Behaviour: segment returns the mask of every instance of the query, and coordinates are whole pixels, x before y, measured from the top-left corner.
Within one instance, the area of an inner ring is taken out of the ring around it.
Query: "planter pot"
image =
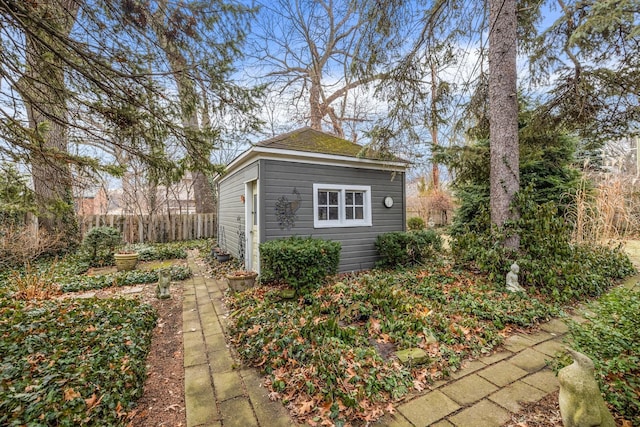
[[[232,290],[236,292],[240,292],[255,286],[255,282],[257,277],[257,273],[253,272],[240,275],[226,275],[229,286]]]
[[[216,258],[218,260],[216,261],[223,262],[229,261],[230,257],[230,254],[222,253],[220,253],[220,252],[216,254]]]
[[[138,263],[139,255],[138,253],[115,253],[114,255],[115,263],[117,271],[129,271],[134,269]]]

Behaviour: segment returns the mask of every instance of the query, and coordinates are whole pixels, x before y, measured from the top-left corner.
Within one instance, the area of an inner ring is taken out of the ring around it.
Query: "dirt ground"
[[[171,291],[171,299],[160,300],[155,297],[155,288],[151,286],[146,286],[143,292],[143,298],[157,309],[158,317],[157,325],[153,333],[151,348],[147,361],[147,379],[145,383],[143,395],[138,402],[137,407],[134,411],[131,426],[138,427],[155,427],[168,426],[175,427],[186,426],[186,419],[184,393],[183,343],[182,332],[182,286],[172,284]]]
[[[108,298],[118,295],[130,295],[151,305],[156,309],[158,316],[157,325],[153,332],[150,354],[147,359],[147,376],[142,397],[138,400],[136,408],[129,412],[130,427],[177,427],[186,426],[186,417],[184,395],[184,379],[182,321],[183,289],[179,282],[173,282],[170,289],[171,299],[159,300],[155,295],[156,283],[118,288],[117,287],[88,292],[87,296],[95,296],[99,298]],[[186,265],[185,260],[174,260],[171,261],[140,263],[137,268],[147,269],[170,265]],[[106,274],[116,270],[112,267],[92,270],[88,274]]]

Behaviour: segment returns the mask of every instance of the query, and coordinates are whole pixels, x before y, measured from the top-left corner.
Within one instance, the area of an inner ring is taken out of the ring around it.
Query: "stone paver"
[[[202,336],[199,332],[189,332],[183,334],[184,360],[184,366],[186,367],[196,365],[207,364],[207,356],[205,350],[205,345]]]
[[[530,348],[527,348],[510,359],[509,362],[518,367],[530,373],[538,371],[542,369],[546,366],[546,360],[550,358],[546,355]]]
[[[239,373],[235,371],[225,372],[217,373],[213,378],[214,389],[218,401],[223,401],[244,395],[243,383],[242,382]]]
[[[215,402],[216,402],[209,374],[208,367],[204,364],[185,368],[185,397],[187,424],[188,427],[201,425],[214,422],[219,419],[217,413]]]
[[[509,420],[510,416],[509,412],[491,401],[485,399],[453,416],[448,420],[456,426],[463,427],[467,427],[471,426],[476,427],[497,427]]]
[[[545,354],[548,356],[554,357],[556,353],[565,351],[566,344],[559,340],[555,339],[548,341],[544,342],[533,347],[537,351]]]
[[[496,391],[497,387],[483,378],[476,374],[472,374],[441,388],[440,390],[449,397],[459,404],[464,406],[474,402]]]
[[[440,391],[436,390],[399,407],[398,411],[408,419],[414,426],[427,426],[460,409],[460,405]]]
[[[208,352],[208,355],[211,372],[214,374],[218,373],[227,372],[232,370],[237,367],[235,361],[232,357],[229,350],[220,350],[212,351]]]
[[[206,346],[206,351],[209,352],[224,350],[227,348],[226,340],[224,334],[220,333],[213,333],[211,334],[205,334],[204,338]]]
[[[464,362],[462,368],[458,371],[452,374],[450,378],[457,379],[472,373],[478,370],[486,367],[486,364],[479,360],[474,360],[472,361]]]
[[[543,398],[547,393],[521,381],[518,381],[500,390],[489,397],[489,399],[506,409],[514,413],[520,411],[521,407],[519,402],[535,402]]]
[[[544,370],[529,376],[525,377],[522,381],[539,389],[549,393],[553,392],[559,389],[559,383],[555,374],[549,369]]]
[[[400,413],[396,412],[395,414],[391,415],[392,414],[387,414],[378,420],[373,423],[372,426],[379,427],[412,427],[415,425],[410,422]]]
[[[258,422],[254,414],[248,399],[244,398],[234,398],[221,403],[220,404],[220,409],[222,416],[223,425],[226,427],[248,427],[259,426]]]
[[[481,359],[484,364],[490,365],[497,362],[505,359],[506,358],[513,356],[514,353],[513,353],[509,351],[504,350],[497,352],[489,356],[484,357]]]
[[[514,365],[508,361],[502,361],[479,372],[478,375],[498,386],[503,387],[519,379],[528,374],[528,372]]]
[[[536,343],[531,340],[526,336],[519,334],[506,338],[503,345],[506,349],[512,352],[518,352],[526,348],[530,347]]]
[[[553,334],[559,335],[564,334],[568,332],[568,327],[564,321],[560,319],[552,319],[552,320],[541,325],[541,329]]]
[[[555,338],[554,337],[551,333],[543,330],[540,331],[536,332],[535,333],[526,335],[527,340],[528,340],[536,344]]]

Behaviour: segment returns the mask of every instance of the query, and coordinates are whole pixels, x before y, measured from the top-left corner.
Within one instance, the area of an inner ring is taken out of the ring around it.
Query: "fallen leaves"
[[[231,341],[241,356],[267,374],[266,385],[271,400],[282,400],[294,416],[312,426],[361,424],[374,421],[386,413],[393,413],[395,402],[411,391],[420,392],[427,390],[432,382],[456,370],[465,358],[478,355],[500,342],[499,328],[494,325],[494,305],[509,313],[517,313],[522,307],[498,294],[485,297],[491,288],[470,280],[465,274],[437,267],[432,270],[398,273],[376,272],[347,278],[294,300],[281,300],[277,287],[264,286],[244,292],[241,297],[229,295]],[[413,347],[423,348],[429,355],[429,364],[419,367],[403,367],[395,360],[394,351]]]
[[[72,388],[68,388],[64,390],[64,400],[66,401],[70,401],[74,399],[79,398],[81,395]]]

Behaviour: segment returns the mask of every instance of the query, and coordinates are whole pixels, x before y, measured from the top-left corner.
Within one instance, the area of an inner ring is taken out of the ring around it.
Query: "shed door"
[[[258,209],[259,205],[258,198],[258,180],[247,182],[246,189],[246,210],[246,224],[247,246],[246,268],[249,270],[259,271],[259,253],[258,246],[260,241],[259,236],[259,214]]]

